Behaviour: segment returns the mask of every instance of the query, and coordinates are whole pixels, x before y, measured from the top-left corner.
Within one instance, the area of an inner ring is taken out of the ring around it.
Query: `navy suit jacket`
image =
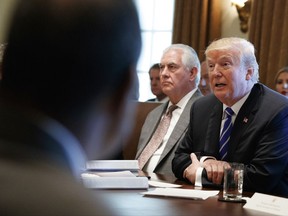
[[[249,96],[241,108],[235,120],[230,138],[230,144],[228,149],[227,162],[240,162],[245,164],[244,177],[244,190],[249,191],[267,193],[288,197],[288,100],[283,96],[261,84],[255,84]],[[172,168],[174,173],[177,178],[183,179],[183,172],[187,166],[191,165],[190,153],[195,152],[199,159],[202,156],[215,156],[219,161],[219,139],[223,106],[221,102],[212,94],[195,101],[191,109],[191,116],[188,131],[176,151],[172,164]],[[217,187],[207,180],[205,169],[202,175],[202,182],[204,187]]]

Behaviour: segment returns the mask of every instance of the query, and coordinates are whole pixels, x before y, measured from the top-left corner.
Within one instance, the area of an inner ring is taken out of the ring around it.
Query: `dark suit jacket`
[[[189,122],[190,110],[191,106],[195,100],[202,96],[200,90],[197,90],[192,96],[189,100],[184,109],[179,119],[168,140],[166,146],[164,150],[154,171],[155,173],[168,174],[172,174],[173,176],[172,170],[171,163],[174,156],[174,152],[176,148],[180,142],[183,138],[187,129]],[[138,147],[136,155],[136,160],[144,148],[148,143],[154,133],[163,114],[166,111],[169,101],[160,105],[154,109],[148,114],[144,124],[142,128],[141,133],[139,140]]]
[[[255,84],[248,98],[241,108],[235,120],[230,139],[227,162],[240,162],[245,164],[244,179],[244,190],[274,194],[288,197],[288,99],[261,84]],[[193,152],[199,157],[207,155],[213,156],[219,159],[219,138],[222,114],[222,103],[212,94],[195,101],[191,109],[191,117],[188,132],[176,151],[172,166],[174,174],[178,178],[183,179],[183,171],[191,162],[189,154]],[[214,186],[207,180],[205,171],[203,172],[202,179],[204,186]]]
[[[85,188],[80,181],[80,167],[84,168],[85,163],[85,159],[80,157],[82,152],[77,147],[78,143],[73,135],[65,128],[55,121],[34,112],[28,113],[19,105],[19,109],[14,106],[9,106],[0,100],[0,188],[1,193],[0,198],[0,209],[1,215],[51,215],[116,215],[117,213],[109,213],[103,201]],[[74,176],[78,174],[78,180]]]

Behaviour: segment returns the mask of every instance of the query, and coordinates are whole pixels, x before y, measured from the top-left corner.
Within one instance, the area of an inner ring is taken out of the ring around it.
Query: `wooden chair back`
[[[138,143],[142,127],[149,112],[161,104],[163,103],[158,102],[143,102],[135,101],[136,105],[136,111],[134,128],[128,141],[124,146],[123,149],[123,159],[128,160],[134,160],[136,155]]]

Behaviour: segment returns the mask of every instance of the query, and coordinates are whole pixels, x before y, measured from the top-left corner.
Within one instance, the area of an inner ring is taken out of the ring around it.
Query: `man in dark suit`
[[[206,59],[209,70],[210,85],[214,93],[204,97],[195,102],[191,109],[191,117],[188,132],[176,151],[172,164],[174,175],[181,179],[186,179],[197,186],[212,187],[221,186],[223,179],[223,167],[228,166],[227,162],[235,162],[244,163],[244,190],[249,191],[273,194],[288,197],[288,103],[287,99],[258,82],[258,65],[254,52],[254,46],[245,39],[235,38],[224,38],[211,43],[206,50]],[[232,119],[232,131],[228,140],[228,152],[222,155],[219,144],[221,130],[227,118],[224,111],[228,106],[233,110]]]
[[[157,107],[149,113],[142,128],[137,150],[136,159],[140,159],[142,153],[145,148],[149,148],[149,142],[155,133],[161,119],[171,105],[177,105],[177,108],[173,111],[171,120],[168,131],[164,137],[159,148],[157,149],[145,164],[142,170],[145,171],[173,175],[171,164],[175,149],[183,138],[188,126],[190,109],[193,102],[202,95],[200,91],[197,87],[200,80],[200,63],[197,55],[193,48],[183,44],[173,44],[164,50],[160,64],[160,79],[163,92],[168,96],[169,101]]]
[[[156,97],[157,98],[152,98],[147,100],[147,101],[154,102],[164,102],[168,101],[167,95],[163,92],[160,81],[160,70],[159,63],[154,63],[150,68],[148,72],[149,73],[150,81],[150,85],[151,91]]]
[[[85,168],[86,159],[107,158],[120,148],[118,141],[130,133],[134,111],[130,106],[131,89],[136,72],[136,66],[141,46],[141,37],[137,12],[132,0],[67,0],[23,0],[18,1],[7,38],[8,42],[3,59],[3,79],[1,84],[0,97],[0,207],[1,215],[101,215],[118,215],[109,208],[109,204],[102,200],[101,191],[91,192],[84,188],[80,180],[80,175]]]

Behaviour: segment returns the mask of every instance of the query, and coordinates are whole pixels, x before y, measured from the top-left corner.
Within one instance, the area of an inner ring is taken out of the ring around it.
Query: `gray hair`
[[[223,38],[212,42],[207,48],[205,52],[205,55],[211,51],[216,50],[236,50],[240,52],[239,58],[241,66],[245,67],[246,68],[252,67],[253,69],[252,82],[257,83],[259,79],[259,71],[258,73],[259,67],[256,58],[255,53],[255,49],[253,44],[245,39],[241,38],[234,37],[230,37],[228,38]]]
[[[201,69],[200,62],[197,54],[195,50],[191,47],[187,45],[183,44],[172,44],[163,51],[164,54],[170,50],[172,50],[179,49],[183,51],[182,59],[182,63],[186,66],[189,71],[194,67],[196,67],[198,72],[197,73],[197,77],[196,75],[195,82],[196,86],[198,86],[200,81]]]

